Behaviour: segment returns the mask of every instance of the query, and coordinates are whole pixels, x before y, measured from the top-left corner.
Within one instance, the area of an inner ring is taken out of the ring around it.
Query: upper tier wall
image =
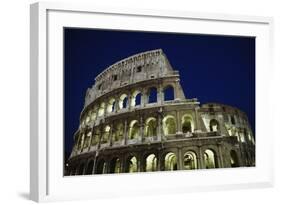
[[[90,88],[87,91],[85,99],[85,106],[89,105],[93,101],[100,96],[104,94],[122,86],[150,79],[165,77],[166,76],[178,74],[178,72],[173,70],[166,56],[161,49],[158,49],[137,54],[124,59],[112,65],[107,68],[95,78],[95,84]]]

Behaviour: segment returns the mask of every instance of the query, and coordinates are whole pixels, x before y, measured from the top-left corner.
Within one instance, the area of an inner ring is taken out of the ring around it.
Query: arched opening
[[[97,144],[98,144],[99,141],[101,136],[99,127],[95,127],[94,132],[94,136],[92,140],[92,143]]]
[[[119,158],[115,158],[111,160],[110,165],[110,171],[109,169],[110,173],[120,173],[121,171],[121,166]]]
[[[98,115],[99,117],[104,115],[105,105],[105,103],[101,103],[99,108]]]
[[[141,92],[137,90],[138,91],[136,91],[132,94],[131,107],[137,106],[141,104]]]
[[[147,119],[145,125],[145,136],[148,137],[153,137],[157,135],[157,122],[155,118],[151,117]]]
[[[153,154],[151,154],[147,156],[146,159],[146,165],[145,170],[146,172],[153,171],[157,171],[157,159],[155,155]]]
[[[122,94],[120,97],[119,103],[119,107],[120,109],[124,109],[127,108],[128,102],[128,98],[126,94]]]
[[[211,121],[210,119],[210,125],[209,123],[210,128],[209,126],[211,132],[215,132],[219,131],[220,127],[219,129],[219,123],[216,119],[212,119]]]
[[[118,123],[116,127],[115,128],[115,132],[113,132],[113,141],[118,142],[116,141],[120,141],[123,137],[123,131],[124,133],[123,129],[123,125],[122,123]]]
[[[96,174],[104,174],[106,170],[106,165],[104,160],[102,159],[98,161],[96,168]]]
[[[130,173],[137,172],[137,158],[134,156],[132,156],[128,158],[126,164],[126,169],[125,171]]]
[[[170,170],[168,171],[177,170],[177,158],[175,154],[171,152],[170,152],[166,154],[165,157],[165,170]]]
[[[86,133],[85,141],[83,147],[84,148],[89,147],[91,145],[90,142],[90,141],[92,134],[91,130],[88,130]]]
[[[170,85],[168,86],[164,89],[164,101],[167,101],[174,100],[174,88]]]
[[[109,125],[106,125],[104,129],[103,136],[102,135],[101,143],[107,143],[109,139],[110,129],[111,129]]]
[[[236,152],[233,150],[230,151],[231,163],[231,167],[239,167],[238,157]]]
[[[136,139],[139,135],[139,125],[137,120],[132,120],[134,121],[131,121],[129,129],[129,139]]]
[[[157,88],[153,87],[151,87],[150,89],[149,87],[148,98],[148,103],[153,103],[157,102]]]
[[[115,111],[115,99],[113,98],[111,98],[108,103],[107,109],[107,113],[111,113]]]
[[[216,168],[217,166],[216,162],[215,155],[214,151],[213,151],[209,149],[205,150],[204,154],[205,168],[207,169]]]
[[[86,175],[91,175],[93,171],[94,161],[92,160],[88,163],[86,171]]]
[[[176,134],[176,121],[174,116],[170,115],[166,116],[165,116],[163,120],[163,129],[164,135]]]
[[[81,164],[80,165],[78,170],[78,174],[76,175],[83,175],[84,169],[85,164],[83,163]]]
[[[196,154],[192,151],[187,151],[184,155],[184,169],[188,170],[197,169],[197,159]]]
[[[189,133],[193,132],[193,121],[191,117],[191,116],[188,115],[184,115],[182,118],[182,132],[185,133]]]

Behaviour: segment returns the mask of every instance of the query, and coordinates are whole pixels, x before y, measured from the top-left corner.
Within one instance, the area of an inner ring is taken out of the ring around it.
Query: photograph
[[[136,173],[160,171],[194,171],[204,169],[225,169],[255,167],[256,93],[256,38],[252,36],[240,36],[149,31],[64,27],[63,32],[63,97],[64,165],[64,176],[74,176],[104,174]]]

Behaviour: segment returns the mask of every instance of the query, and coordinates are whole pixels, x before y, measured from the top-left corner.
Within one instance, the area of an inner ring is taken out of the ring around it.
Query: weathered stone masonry
[[[162,50],[158,49],[134,55],[118,62],[107,68],[95,78],[95,84],[86,91],[85,104],[80,116],[80,125],[73,137],[75,141],[66,171],[66,175],[73,175],[155,171],[174,170],[181,170],[251,166],[255,166],[255,141],[246,114],[234,107],[216,103],[211,103],[200,105],[196,98],[190,99],[185,96],[181,86],[179,72],[174,70]]]

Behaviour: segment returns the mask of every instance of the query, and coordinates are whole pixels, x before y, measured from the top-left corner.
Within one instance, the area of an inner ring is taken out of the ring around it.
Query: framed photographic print
[[[271,115],[263,108],[268,106],[269,100],[266,96],[269,89],[271,73],[272,19],[268,17],[258,17],[197,13],[178,11],[163,11],[114,8],[98,8],[93,5],[82,5],[47,3],[36,3],[31,6],[31,150],[31,180],[30,195],[32,200],[40,201],[63,200],[120,196],[194,191],[273,186],[272,138],[269,119]]]

